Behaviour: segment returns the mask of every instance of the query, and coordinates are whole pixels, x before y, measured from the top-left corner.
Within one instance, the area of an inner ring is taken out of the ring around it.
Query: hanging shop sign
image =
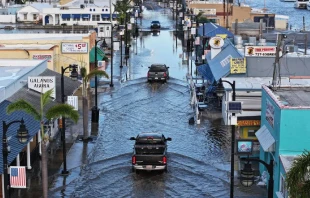
[[[276,46],[245,46],[245,53],[244,51],[245,56],[264,57],[275,57],[276,55]]]
[[[259,120],[238,120],[237,123],[238,126],[260,126],[261,121]]]
[[[223,38],[222,38],[218,36],[214,37],[212,37],[209,41],[209,43],[211,47],[216,49],[220,48],[224,45],[224,41]]]
[[[67,43],[63,42],[62,44],[61,42],[61,47],[62,53],[71,53],[75,54],[73,53],[79,54],[88,53],[88,43],[84,42],[74,43]]]
[[[52,94],[51,95],[52,98],[56,98],[56,88],[55,84],[56,84],[55,76],[38,76],[34,77],[28,77],[28,89],[31,89],[36,91],[40,93],[44,93],[49,90],[53,89],[54,90]]]
[[[230,72],[231,74],[238,73],[246,73],[246,59],[244,58],[231,58],[230,61]]]

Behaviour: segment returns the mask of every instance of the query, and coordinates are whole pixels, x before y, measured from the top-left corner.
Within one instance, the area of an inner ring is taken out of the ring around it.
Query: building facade
[[[87,69],[87,73],[89,72],[90,64],[89,53],[94,46],[95,46],[96,32],[93,31],[87,34],[2,34],[0,40],[0,44],[4,47],[4,51],[8,56],[18,58],[13,50],[8,50],[9,46],[19,46],[19,49],[16,53],[28,59],[39,59],[48,58],[50,62],[49,63],[49,68],[59,73],[61,72],[61,66],[67,66],[70,64],[76,64]],[[37,50],[32,50],[30,46],[39,46]],[[45,47],[49,45],[54,46],[48,49]]]
[[[260,154],[260,159],[268,163],[269,163],[272,158],[275,161],[274,166],[274,197],[283,198],[287,198],[288,196],[285,181],[286,174],[293,162],[295,158],[302,154],[305,149],[310,150],[310,136],[309,129],[310,103],[308,102],[310,86],[292,86],[284,85],[277,87],[271,87],[263,86],[262,93],[261,128],[255,133],[261,145]],[[260,172],[262,173],[266,170],[264,166],[260,164]]]

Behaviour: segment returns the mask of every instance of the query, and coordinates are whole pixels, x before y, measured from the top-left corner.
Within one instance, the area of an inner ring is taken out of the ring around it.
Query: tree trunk
[[[88,139],[88,102],[87,97],[83,96],[83,101],[82,99],[83,108],[82,106],[83,110],[83,138],[84,140]]]
[[[41,145],[42,155],[41,164],[42,162],[42,180],[43,194],[43,198],[48,198],[48,171],[47,164],[48,156],[47,156],[48,154],[46,149],[46,145],[45,141],[42,141]]]

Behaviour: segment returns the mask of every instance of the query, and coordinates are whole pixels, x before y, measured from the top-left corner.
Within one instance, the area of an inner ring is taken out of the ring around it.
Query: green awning
[[[90,51],[89,55],[89,59],[90,63],[95,63],[95,47],[93,47]],[[105,54],[98,46],[97,49],[97,60],[100,61],[104,59],[105,55]]]

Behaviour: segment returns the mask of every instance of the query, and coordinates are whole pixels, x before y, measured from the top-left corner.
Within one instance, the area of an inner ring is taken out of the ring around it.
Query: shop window
[[[82,21],[90,21],[90,19],[88,18],[83,18]]]
[[[286,184],[284,176],[281,174],[280,177],[280,183],[279,190],[281,193],[283,197],[284,198],[289,198]]]
[[[92,21],[100,21],[100,15],[92,15]]]
[[[37,20],[37,14],[33,14],[33,20]]]
[[[255,130],[249,129],[248,132],[248,138],[256,138],[255,133],[257,130]]]
[[[27,14],[24,14],[24,20],[27,20]]]

